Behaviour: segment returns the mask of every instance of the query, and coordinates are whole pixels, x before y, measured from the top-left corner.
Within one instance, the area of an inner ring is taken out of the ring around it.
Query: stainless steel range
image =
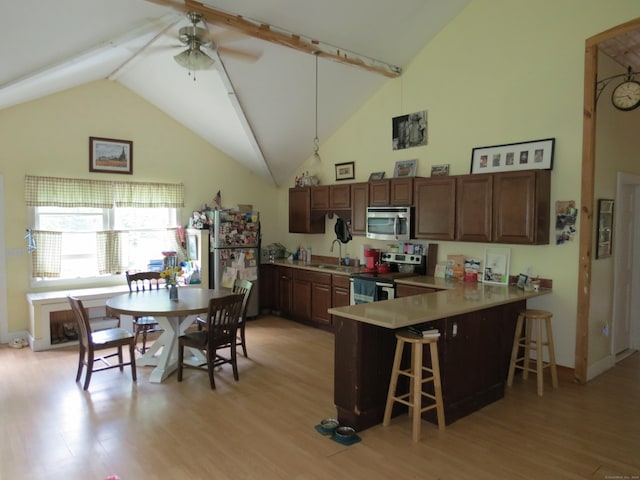
[[[388,272],[383,268],[375,272],[362,272],[351,275],[350,282],[350,304],[355,304],[386,300],[395,298],[395,278],[417,275],[424,275],[426,271],[426,256],[410,254],[387,252],[381,253],[380,262],[383,265],[388,265]]]

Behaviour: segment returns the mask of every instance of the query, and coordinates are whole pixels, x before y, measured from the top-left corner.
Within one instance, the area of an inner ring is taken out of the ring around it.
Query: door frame
[[[3,175],[0,175],[0,343],[8,343],[8,321],[7,298],[7,275],[6,256],[5,233],[5,206],[4,201],[5,197],[4,192],[4,179]]]
[[[581,187],[581,209],[579,259],[576,330],[576,343],[574,376],[576,381],[580,383],[586,383],[587,379],[588,359],[588,342],[590,313],[591,263],[593,259],[594,191],[596,111],[595,106],[598,59],[598,44],[604,41],[640,28],[640,17],[607,30],[587,39],[585,43],[585,61],[583,115],[582,172]]]

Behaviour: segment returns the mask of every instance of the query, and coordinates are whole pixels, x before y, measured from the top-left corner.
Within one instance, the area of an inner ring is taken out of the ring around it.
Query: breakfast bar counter
[[[428,323],[428,328],[437,328],[440,333],[438,348],[446,423],[450,423],[503,397],[518,312],[526,307],[526,299],[551,293],[550,289],[535,291],[525,291],[512,286],[454,281],[421,276],[395,280],[398,283],[439,290],[435,292],[371,303],[328,309],[334,317],[335,352],[334,399],[340,423],[362,430],[382,422],[395,348],[395,330],[409,326]],[[435,422],[435,412],[429,411],[423,414],[424,419]],[[425,355],[425,366],[430,366],[430,359]],[[401,412],[403,408],[397,408],[393,414]],[[398,387],[408,389],[408,383]]]

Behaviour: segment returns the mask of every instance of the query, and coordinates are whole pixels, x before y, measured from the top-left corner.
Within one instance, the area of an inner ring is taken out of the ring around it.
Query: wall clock
[[[640,82],[628,79],[617,86],[613,91],[611,99],[614,106],[618,109],[624,111],[632,110],[640,106]]]

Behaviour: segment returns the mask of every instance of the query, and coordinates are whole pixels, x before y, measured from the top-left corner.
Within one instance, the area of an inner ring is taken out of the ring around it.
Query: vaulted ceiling
[[[236,32],[237,23],[219,24],[214,15],[205,15],[209,32],[216,39],[219,50],[202,48],[216,61],[212,68],[191,73],[176,63],[172,57],[187,48],[178,40],[178,29],[190,25],[182,0],[66,0],[62,2],[22,0],[3,3],[0,7],[0,29],[3,40],[0,45],[0,109],[15,105],[98,79],[107,79],[121,83],[269,182],[280,185],[312,154],[315,131],[315,57],[309,48],[294,48],[270,41],[270,31],[277,40],[286,37],[318,49],[318,136],[321,142],[331,134],[392,76],[338,61],[326,53],[333,49],[345,58],[363,64],[397,68],[397,74],[456,15],[466,6],[469,0],[322,0],[211,0],[203,4],[186,0],[187,10],[197,9],[224,13],[229,18],[257,26],[263,38]],[[244,52],[255,61],[225,52],[225,48]]]

